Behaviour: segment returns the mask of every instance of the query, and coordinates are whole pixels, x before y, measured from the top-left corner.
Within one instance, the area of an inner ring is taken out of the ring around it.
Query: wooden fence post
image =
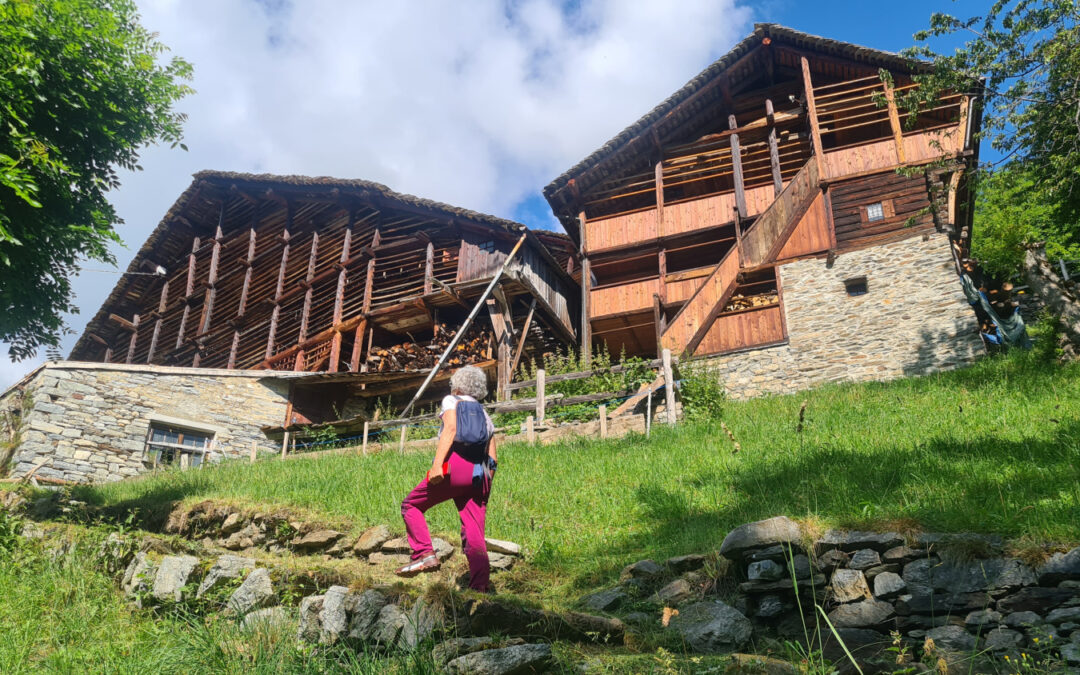
[[[653,389],[650,385],[646,397],[646,411],[645,428],[647,439],[651,433],[652,407],[652,403]]]
[[[256,462],[257,452],[257,441],[253,440],[251,444],[250,458],[250,462],[252,463]]]
[[[528,416],[526,419],[526,430],[527,442],[531,444],[536,442],[536,438],[534,420],[534,416]]]
[[[369,433],[369,422],[365,421],[363,428],[362,451],[362,455],[366,456],[367,454],[368,439]]]
[[[290,433],[286,431],[283,436],[283,441],[281,451],[281,458],[283,459],[286,457],[288,449]]]
[[[399,443],[399,453],[404,454],[404,448],[407,432],[407,424],[403,424],[401,428]]]
[[[541,369],[536,372],[536,402],[535,417],[538,424],[542,425],[544,421],[545,415],[546,400],[545,393],[545,371]]]
[[[672,357],[670,349],[664,348],[662,354],[662,364],[665,386],[665,400],[667,423],[672,426],[676,425],[677,419],[675,404],[675,385],[672,366]]]
[[[600,438],[607,438],[607,409],[606,404],[599,405],[599,420]]]

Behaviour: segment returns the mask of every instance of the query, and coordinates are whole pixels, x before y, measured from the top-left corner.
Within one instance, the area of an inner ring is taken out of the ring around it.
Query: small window
[[[866,207],[868,222],[876,222],[884,219],[884,206],[882,202],[877,202]]]
[[[856,278],[850,279],[844,281],[845,290],[849,296],[859,296],[867,294],[868,290],[867,281],[866,277],[860,277]]]
[[[155,467],[160,466],[179,465],[183,467],[199,467],[205,460],[214,436],[213,432],[181,428],[153,421],[150,427],[145,450],[145,459]]]
[[[491,240],[482,242],[478,245],[478,249],[492,254],[495,250],[495,242]]]

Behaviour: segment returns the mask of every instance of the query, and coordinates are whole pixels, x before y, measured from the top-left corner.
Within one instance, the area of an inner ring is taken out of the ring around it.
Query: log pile
[[[433,340],[428,343],[405,342],[385,347],[373,346],[367,360],[370,372],[418,371],[431,369],[457,332],[442,324],[436,324]],[[471,326],[445,363],[448,368],[478,363],[490,359],[494,340],[490,332]]]
[[[752,295],[734,294],[724,308],[724,312],[774,305],[779,303],[778,295],[774,290],[770,292]]]

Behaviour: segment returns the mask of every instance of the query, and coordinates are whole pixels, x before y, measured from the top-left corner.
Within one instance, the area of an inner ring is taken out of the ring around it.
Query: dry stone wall
[[[0,398],[0,408],[13,407],[30,398],[21,416],[20,443],[12,459],[11,476],[21,477],[45,460],[34,476],[80,482],[99,482],[120,480],[147,470],[143,449],[151,420],[184,420],[214,433],[214,446],[208,460],[249,455],[253,441],[260,450],[274,451],[274,444],[260,430],[261,426],[280,424],[285,417],[288,383],[279,379],[266,379],[262,372],[56,362],[49,363]]]
[[[977,320],[964,296],[953,267],[947,235],[937,233],[841,254],[829,265],[825,259],[800,260],[780,267],[788,340],[786,345],[719,356],[708,361],[718,368],[731,398],[749,398],[771,393],[790,393],[833,381],[883,380],[950,369],[970,363],[984,350],[977,333]],[[866,277],[866,294],[850,296],[844,281]]]

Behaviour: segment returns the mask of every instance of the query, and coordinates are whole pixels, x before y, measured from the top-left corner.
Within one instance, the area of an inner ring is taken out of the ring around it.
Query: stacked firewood
[[[766,293],[752,295],[734,294],[730,299],[724,310],[725,312],[751,308],[774,305],[778,303],[778,295],[774,290]]]
[[[368,357],[369,370],[375,372],[408,371],[426,370],[432,368],[453,338],[456,332],[443,324],[436,324],[432,341],[425,344],[408,341],[385,347],[373,346]],[[491,358],[494,337],[488,332],[476,327],[470,327],[447,359],[446,366],[453,367],[477,363]]]

